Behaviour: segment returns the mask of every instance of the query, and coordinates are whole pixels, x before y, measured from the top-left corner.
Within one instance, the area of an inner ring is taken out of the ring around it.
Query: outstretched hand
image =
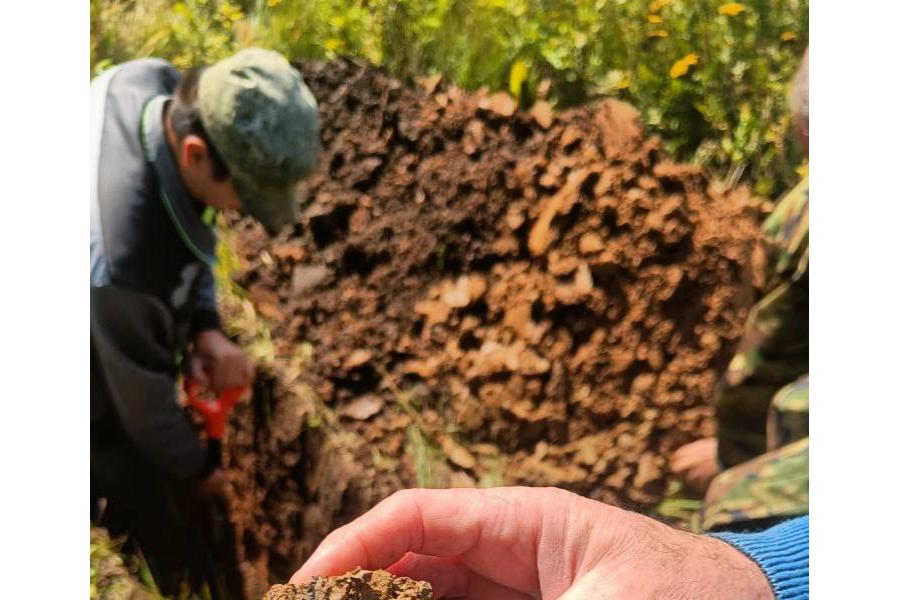
[[[718,443],[717,439],[713,437],[698,440],[682,446],[676,450],[671,459],[670,464],[673,475],[683,481],[687,487],[701,494],[705,494],[715,476],[719,474],[720,470],[717,459]]]
[[[492,489],[408,490],[396,493],[363,516],[330,534],[290,581],[299,585],[318,575],[339,575],[358,566],[367,569],[387,568],[393,573],[431,582],[436,598],[463,598],[475,600],[583,600],[636,600],[656,598],[690,598],[694,600],[771,600],[774,596],[762,571],[747,557],[721,540],[678,531],[649,518],[553,488],[496,488]]]

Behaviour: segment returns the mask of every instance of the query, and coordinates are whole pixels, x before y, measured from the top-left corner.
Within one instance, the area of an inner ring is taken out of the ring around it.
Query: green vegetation
[[[442,488],[447,487],[447,483],[440,474],[438,467],[444,464],[445,458],[438,448],[433,444],[416,424],[408,426],[405,433],[407,438],[406,451],[412,457],[417,480],[417,488]]]
[[[153,55],[167,58],[181,68],[214,61],[250,44],[271,47],[291,57],[330,58],[340,55],[359,56],[385,66],[392,74],[407,80],[437,72],[467,88],[487,87],[508,91],[526,104],[544,95],[561,107],[577,105],[608,94],[620,97],[640,107],[651,130],[661,134],[669,150],[679,158],[706,165],[721,178],[752,183],[757,194],[775,195],[793,182],[801,156],[791,139],[785,87],[808,40],[808,0],[747,0],[741,3],[718,0],[433,0],[186,0],[91,0],[91,74],[131,58]]]
[[[90,537],[90,582],[91,586],[90,595],[91,600],[163,600],[153,584],[151,575],[145,563],[138,558],[121,553],[121,541],[111,540],[106,530],[92,525]]]
[[[679,528],[697,533],[701,533],[700,523],[703,501],[698,499],[679,482],[673,478],[670,478],[666,492],[661,502],[650,510],[649,514]]]

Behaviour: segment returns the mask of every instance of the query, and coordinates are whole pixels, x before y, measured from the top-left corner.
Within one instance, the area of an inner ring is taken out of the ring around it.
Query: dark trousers
[[[208,585],[213,598],[222,599],[233,597],[226,592],[221,566],[217,564],[204,527],[208,520],[209,507],[193,498],[184,485],[164,479],[124,441],[108,445],[97,443],[92,438],[91,457],[91,487],[92,521],[107,528],[112,536],[127,535],[126,550],[132,552],[140,548],[161,593],[167,596],[178,596],[181,586],[185,583],[198,592]],[[99,511],[101,497],[105,502],[105,507]]]

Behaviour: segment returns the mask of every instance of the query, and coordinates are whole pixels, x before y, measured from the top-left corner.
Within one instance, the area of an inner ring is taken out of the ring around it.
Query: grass
[[[449,484],[441,474],[446,458],[440,450],[423,432],[418,425],[412,424],[405,429],[407,440],[406,451],[412,458],[417,480],[417,488],[445,488]]]
[[[508,459],[505,455],[499,454],[498,456],[484,457],[481,462],[485,469],[477,483],[477,487],[482,488],[500,487],[507,484],[505,475]]]
[[[217,260],[214,272],[217,285],[219,305],[224,317],[223,321],[229,334],[240,339],[242,347],[257,364],[269,365],[274,361],[276,352],[271,333],[265,322],[257,313],[245,290],[234,282],[234,277],[241,269],[240,260],[232,248],[233,235],[221,219],[218,228],[220,238],[216,248]]]
[[[430,435],[426,433],[428,429],[414,401],[414,390],[402,390],[394,379],[393,375],[383,368],[379,367],[379,373],[391,392],[396,404],[412,421],[405,431],[406,438],[405,451],[412,458],[417,481],[417,488],[443,488],[448,486],[446,461],[447,457],[434,441]]]
[[[122,553],[122,540],[112,540],[106,530],[92,525],[90,535],[90,600],[164,600],[156,589],[146,564],[137,557],[129,556]]]
[[[650,515],[667,522],[676,527],[696,533],[700,533],[700,512],[703,504],[702,500],[691,497],[678,482],[671,480],[666,492],[660,503],[650,511]]]

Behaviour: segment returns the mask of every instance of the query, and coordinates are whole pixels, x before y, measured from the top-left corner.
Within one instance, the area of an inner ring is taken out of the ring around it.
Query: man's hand
[[[720,471],[717,459],[717,438],[705,438],[685,445],[676,450],[670,461],[670,466],[673,474],[684,482],[686,486],[700,493],[705,493],[713,479]]]
[[[396,493],[363,516],[330,534],[290,581],[299,585],[314,576],[341,574],[358,566],[367,569],[387,568],[394,573],[432,582],[436,598],[464,598],[474,600],[647,600],[661,598],[689,598],[693,600],[772,600],[774,596],[765,575],[753,561],[723,541],[678,531],[648,518],[553,488],[496,488],[492,489],[408,490]]]
[[[255,374],[253,364],[238,346],[234,344],[219,330],[208,330],[199,333],[195,338],[190,367],[191,377],[220,395],[224,390],[236,387],[247,387],[251,385]]]

